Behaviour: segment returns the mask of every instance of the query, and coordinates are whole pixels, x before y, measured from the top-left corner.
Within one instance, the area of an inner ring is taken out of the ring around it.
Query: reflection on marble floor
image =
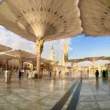
[[[30,79],[32,80],[24,79],[20,81],[16,78],[13,78],[11,84],[8,84],[4,83],[4,79],[2,78],[0,78],[0,110],[48,110],[52,108],[64,95],[73,84],[74,83],[74,79],[73,78],[61,79],[61,80],[59,79],[55,81],[51,80],[44,79],[42,80],[36,80]]]
[[[110,82],[106,81],[108,80],[103,80],[101,79],[97,81],[94,79],[91,79],[87,80],[83,80],[82,86],[81,88],[79,100],[77,106],[77,110],[110,110],[110,85],[109,87],[110,83]]]
[[[0,110],[50,110],[55,104],[59,102],[59,101],[71,87],[75,82],[77,80],[68,76],[68,78],[62,79],[57,79],[56,81],[44,79],[42,80],[32,80],[34,79],[29,80],[25,78],[24,79],[20,81],[16,78],[13,78],[11,84],[8,84],[4,83],[4,79],[2,78],[0,78]],[[83,79],[80,94],[79,99],[78,101],[76,110],[110,110],[110,84],[107,80],[103,80],[101,79],[98,81],[92,78],[93,79]],[[66,110],[76,90],[78,83],[77,83],[75,87],[64,105],[62,109],[62,110]]]

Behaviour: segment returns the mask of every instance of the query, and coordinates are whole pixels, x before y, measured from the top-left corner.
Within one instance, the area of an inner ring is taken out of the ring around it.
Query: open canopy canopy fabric
[[[78,35],[84,33],[89,36],[110,35],[110,0],[16,0],[16,3],[15,0],[3,0],[0,4],[0,25],[1,25],[12,31],[20,36],[32,41],[36,41],[36,39],[53,40],[61,39],[70,37]]]
[[[36,55],[30,53],[22,50],[15,50],[7,52],[6,53],[7,57],[11,57],[10,56],[14,58],[12,59],[17,59],[23,62],[26,62],[33,61],[31,62],[36,63]],[[52,61],[42,58],[41,57],[41,62],[44,63],[52,63]]]
[[[109,36],[110,34],[110,0],[79,0],[80,7],[81,19],[83,29],[83,33],[84,33],[89,36],[106,36],[104,35]]]
[[[10,50],[12,49],[10,47],[6,47],[6,46],[0,44],[0,52],[4,52]]]
[[[5,54],[0,54],[0,61],[6,60],[10,60],[15,58],[14,57],[10,55],[8,55],[4,53]]]
[[[42,58],[41,57],[41,62],[44,63],[51,64],[53,61]]]
[[[99,56],[101,57],[89,57],[85,58],[85,61],[90,61],[94,63],[99,60],[103,60],[104,56]]]
[[[77,63],[86,61],[90,61],[94,63],[99,60],[103,60],[104,58],[104,56],[99,56],[101,57],[88,57],[80,59],[74,59],[68,60],[68,62]]]
[[[110,60],[110,57],[104,57],[103,60]]]
[[[15,50],[11,51],[5,53],[7,54],[15,57],[22,58],[35,58],[37,56],[35,55],[30,53],[22,50]]]
[[[85,61],[85,59],[81,58],[83,59],[73,59],[67,61],[69,62],[76,63]]]
[[[50,64],[54,61],[52,61],[47,59],[41,58],[41,63]],[[26,62],[31,61],[35,64],[36,62],[36,57],[32,57],[34,58],[25,58],[25,61],[28,61]]]
[[[36,41],[36,39],[41,39],[43,38],[45,40],[55,40],[65,38],[72,36],[75,36],[81,33],[82,31],[80,16],[80,14],[79,10],[77,6],[78,4],[78,0],[16,0],[16,3],[15,0],[3,0],[0,5],[0,24],[17,34],[27,39],[32,41]]]

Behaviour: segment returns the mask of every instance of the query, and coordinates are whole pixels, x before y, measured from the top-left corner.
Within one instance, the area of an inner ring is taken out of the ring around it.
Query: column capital
[[[37,54],[41,54],[42,53],[44,40],[42,39],[39,40],[38,38],[36,41],[36,48]]]

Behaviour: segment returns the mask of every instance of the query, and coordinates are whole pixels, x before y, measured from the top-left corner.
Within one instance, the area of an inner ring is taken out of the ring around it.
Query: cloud
[[[49,58],[50,55],[50,51],[53,44],[54,48],[55,60],[60,60],[64,52],[64,42],[67,42],[69,46],[69,52],[71,50],[70,43],[71,45],[71,40],[69,39],[61,39],[63,40],[58,40],[49,42],[45,42],[44,46],[44,50],[43,51],[42,56],[46,58]],[[47,54],[48,52],[49,54]]]
[[[36,47],[35,43],[27,40],[17,35],[12,32],[11,32],[4,28],[5,27],[0,26],[0,35],[1,33],[0,40],[0,44],[11,47],[13,49],[20,49],[31,53],[36,54]],[[43,58],[48,59],[49,59],[50,55],[50,53],[52,45],[54,46],[54,50],[55,58],[56,62],[58,59],[60,62],[61,57],[63,54],[64,47],[63,49],[64,42],[67,42],[69,46],[69,51],[70,51],[72,50],[71,45],[71,39],[61,39],[63,40],[59,40],[47,42],[44,43],[44,47],[42,55]]]
[[[13,49],[19,49],[33,53],[35,53],[35,49],[33,48],[35,48],[35,44],[34,43],[22,38],[19,36],[7,30],[3,27],[0,26],[0,35],[1,33],[0,40],[0,44],[10,47]]]

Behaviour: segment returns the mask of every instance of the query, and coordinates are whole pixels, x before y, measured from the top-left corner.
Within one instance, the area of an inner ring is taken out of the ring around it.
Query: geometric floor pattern
[[[63,106],[61,110],[67,110],[68,107],[75,93],[76,91],[77,93],[77,88],[79,81],[78,79],[72,78],[68,76],[66,78],[60,79],[60,78],[54,81],[47,78],[47,79],[38,80],[34,79],[29,79],[25,78],[20,81],[16,78],[12,78],[12,82],[9,84],[4,83],[4,78],[0,78],[0,110],[50,110],[63,98],[67,98],[66,101]],[[72,110],[110,110],[110,84],[107,80],[103,80],[101,79],[98,81],[97,81],[93,78],[91,79],[83,79],[82,82],[81,88],[76,108],[72,108]],[[68,98],[65,95],[70,89],[74,83],[75,85],[75,86],[73,90],[69,93],[70,95]],[[71,102],[74,103],[75,101]]]

